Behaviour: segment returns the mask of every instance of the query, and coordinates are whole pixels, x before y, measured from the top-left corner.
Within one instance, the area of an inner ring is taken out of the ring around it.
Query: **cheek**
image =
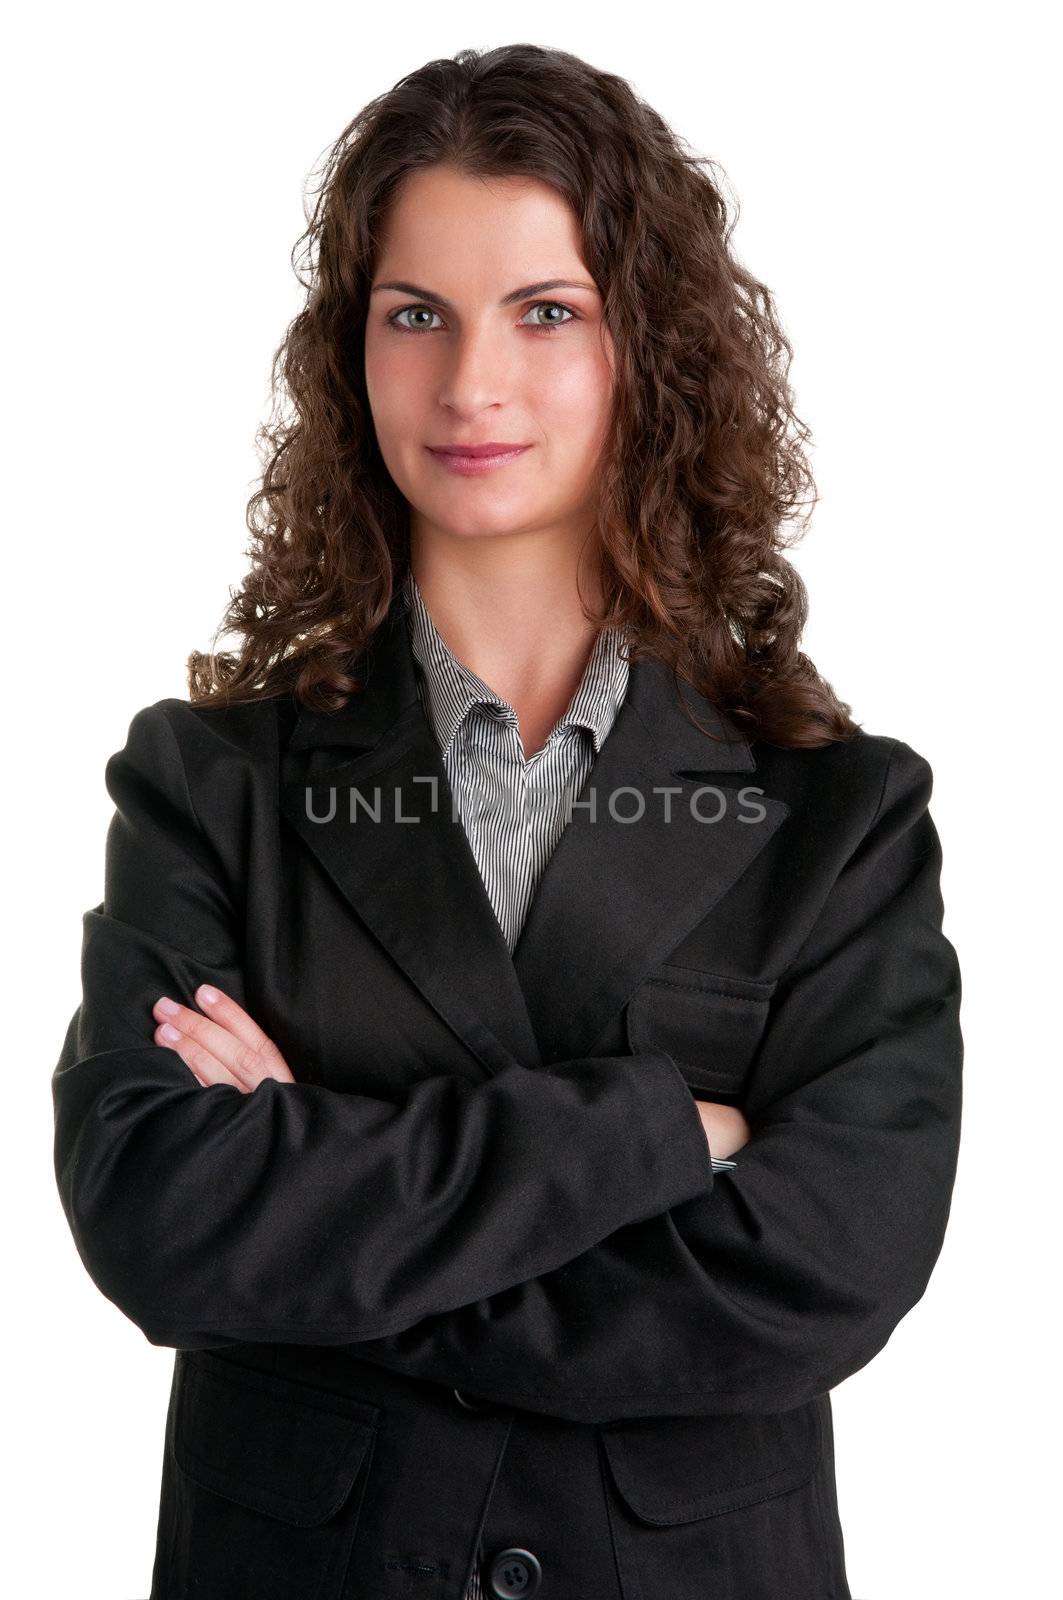
[[[385,435],[395,415],[402,407],[403,387],[394,364],[384,352],[377,352],[367,347],[365,354],[365,387],[378,434]]]
[[[414,481],[423,465],[419,459],[419,448],[416,443],[424,431],[424,391],[423,376],[417,378],[409,365],[386,350],[379,355],[371,355],[367,349],[365,373],[367,393],[376,440],[385,466],[394,483],[408,499],[414,493]]]
[[[552,363],[537,376],[535,405],[553,444],[560,445],[571,453],[580,455],[596,450],[605,432],[609,417],[613,378],[604,357],[597,350],[573,355],[570,359]]]
[[[409,430],[409,423],[421,404],[423,392],[423,373],[418,373],[412,363],[403,359],[403,352],[381,340],[367,337],[365,355],[365,381],[372,417],[382,448],[389,439],[400,440]]]

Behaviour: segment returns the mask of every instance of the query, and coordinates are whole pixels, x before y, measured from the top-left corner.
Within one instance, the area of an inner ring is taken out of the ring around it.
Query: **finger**
[[[225,1084],[239,1088],[243,1092],[249,1092],[222,1063],[200,1044],[184,1035],[167,1020],[156,1027],[154,1037],[157,1044],[176,1053],[201,1085],[205,1087],[215,1084]]]
[[[282,1081],[295,1082],[294,1076],[275,1043],[233,998],[215,986],[203,983],[197,988],[193,997],[211,1019],[222,1026],[251,1052],[236,1065],[252,1088],[266,1076]],[[246,1071],[243,1063],[246,1059]]]
[[[215,986],[203,983],[194,992],[193,999],[213,1021],[217,1022],[242,1043],[257,1051],[263,1051],[270,1043],[268,1037],[251,1016],[230,996]]]
[[[238,1087],[251,1091],[266,1077],[280,1077],[294,1081],[280,1053],[266,1035],[243,1012],[244,1024],[242,1032],[247,1033],[246,1023],[251,1023],[257,1043],[249,1043],[220,1023],[191,1008],[179,1004],[166,996],[161,996],[152,1009],[158,1021],[178,1031],[183,1045],[182,1058],[198,1070],[201,1050],[204,1069],[210,1071],[212,1059],[223,1067]],[[164,1042],[175,1042],[164,1035]],[[229,1002],[239,1012],[241,1008]]]
[[[252,1089],[248,1048],[221,1027],[192,1009],[163,996],[152,1009],[159,1022],[155,1041],[175,1050],[194,1073],[208,1083],[231,1083],[243,1090]]]

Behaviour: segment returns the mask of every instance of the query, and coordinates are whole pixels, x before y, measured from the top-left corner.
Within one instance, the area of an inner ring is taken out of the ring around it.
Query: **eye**
[[[537,301],[529,309],[529,315],[533,312],[540,310],[558,310],[566,313],[566,321],[538,322],[532,325],[539,331],[553,331],[553,329],[565,326],[570,320],[578,320],[576,313],[569,307],[559,302],[543,301]]]
[[[400,324],[397,319],[409,313],[425,314],[429,317],[439,315],[426,306],[411,305],[403,307],[392,313],[385,319],[388,324],[405,332],[418,332],[424,330],[424,324],[412,328],[407,324]]]
[[[422,321],[415,325],[398,320],[403,317],[414,316],[432,318],[439,314],[426,305],[409,305],[396,309],[385,318],[386,323],[400,332],[417,333],[435,331],[429,322]],[[570,307],[560,302],[538,301],[530,305],[526,317],[541,310],[559,311],[565,313],[564,320],[539,321],[529,324],[522,321],[523,325],[533,327],[536,332],[550,333],[574,320],[579,320],[579,315]]]

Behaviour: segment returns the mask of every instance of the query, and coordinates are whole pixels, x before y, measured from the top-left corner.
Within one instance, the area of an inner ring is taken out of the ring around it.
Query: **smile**
[[[500,449],[497,453],[473,455],[460,453],[449,449],[439,449],[427,447],[433,458],[446,468],[467,475],[489,472],[507,464],[525,453],[531,446],[514,446]]]

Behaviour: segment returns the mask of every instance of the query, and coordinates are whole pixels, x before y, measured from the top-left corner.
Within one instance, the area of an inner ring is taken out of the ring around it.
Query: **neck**
[[[516,710],[526,755],[539,748],[550,729],[567,708],[586,667],[598,631],[583,615],[579,585],[589,606],[600,601],[597,567],[579,563],[579,553],[570,542],[512,537],[472,541],[429,539],[411,540],[411,568],[432,621],[453,655]]]

